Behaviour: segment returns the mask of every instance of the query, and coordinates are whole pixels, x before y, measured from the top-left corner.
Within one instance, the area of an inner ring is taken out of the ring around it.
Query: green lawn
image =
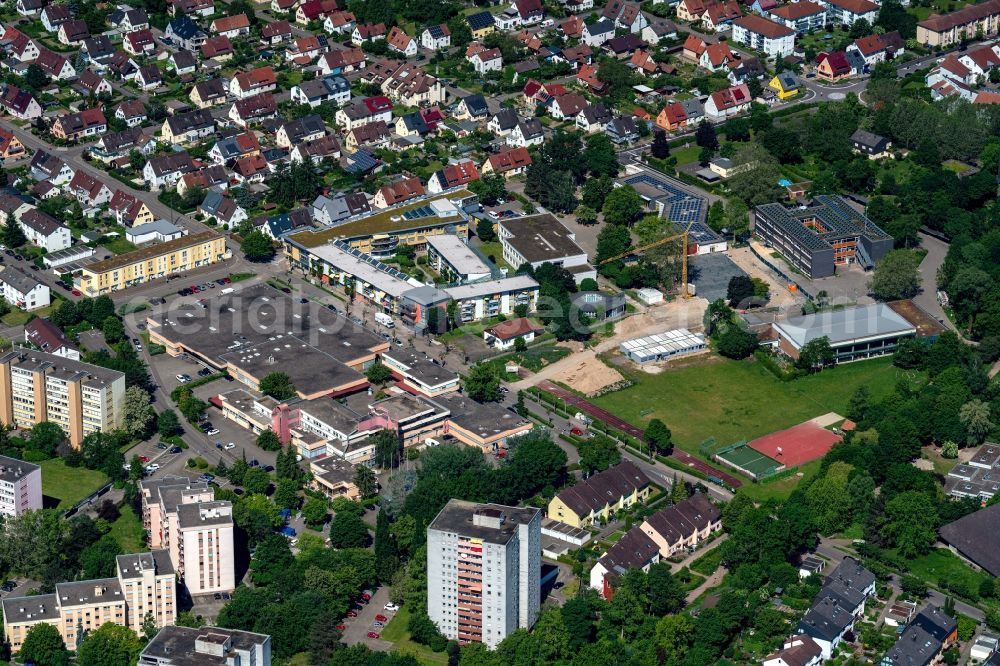
[[[0,319],[3,323],[9,326],[21,326],[28,323],[29,319],[36,317],[46,318],[59,307],[63,300],[52,293],[51,304],[48,306],[30,311],[30,312],[16,308],[12,308],[9,312]]]
[[[690,569],[695,572],[707,576],[712,575],[721,563],[723,551],[721,548],[717,547],[698,558],[690,565]]]
[[[56,508],[67,509],[95,491],[107,482],[107,477],[101,472],[86,469],[82,467],[76,468],[67,467],[61,459],[51,459],[39,463],[42,469],[42,483],[43,495],[59,501]]]
[[[674,444],[697,455],[699,444],[713,436],[720,445],[755,438],[832,411],[843,413],[851,396],[859,386],[865,385],[876,399],[889,394],[899,378],[908,374],[892,366],[889,358],[846,364],[789,382],[781,382],[760,365],[752,361],[730,361],[714,354],[690,359],[655,375],[625,371],[636,384],[628,388],[593,399],[597,405],[642,428],[653,418],[661,418],[672,431]]]
[[[672,154],[677,160],[677,166],[683,166],[683,165],[695,162],[700,158],[701,146],[694,145],[684,148],[675,149]]]
[[[132,251],[136,249],[135,245],[126,240],[123,235],[115,238],[109,238],[101,245],[104,247],[115,255],[121,255]]]
[[[110,532],[126,553],[132,553],[141,552],[146,549],[145,542],[145,534],[141,519],[128,506],[123,506],[120,517],[112,524]]]
[[[948,550],[944,548],[938,548],[921,557],[906,561],[911,574],[933,585],[938,586],[945,581],[951,581],[952,585],[957,581],[964,581],[968,589],[978,592],[980,583],[991,576],[987,574],[973,569]]]
[[[409,614],[407,607],[403,606],[382,630],[381,639],[394,643],[394,649],[399,653],[412,656],[421,663],[435,665],[448,663],[447,653],[435,653],[426,646],[413,642],[407,629]]]
[[[801,466],[789,475],[771,482],[746,484],[740,488],[739,492],[748,496],[757,501],[764,501],[770,499],[782,499],[788,497],[801,481],[810,479],[820,471],[821,460],[817,460]]]

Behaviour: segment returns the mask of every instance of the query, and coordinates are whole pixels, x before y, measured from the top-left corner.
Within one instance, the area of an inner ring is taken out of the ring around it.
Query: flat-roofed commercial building
[[[478,196],[466,189],[447,190],[440,194],[411,200],[403,204],[349,218],[341,223],[319,231],[311,230],[288,235],[284,239],[285,253],[291,264],[299,267],[308,273],[312,268],[312,250],[338,240],[359,251],[380,259],[395,256],[398,245],[409,245],[423,250],[427,237],[445,233],[468,238],[468,211],[479,210]]]
[[[389,345],[387,341],[342,316],[313,302],[302,304],[268,285],[256,285],[230,294],[215,296],[202,303],[183,306],[165,314],[149,316],[146,321],[151,342],[164,345],[169,355],[176,356],[188,354],[219,370],[226,370],[233,377],[253,390],[259,389],[259,383],[269,373],[279,371],[288,374],[300,398],[308,399],[325,395],[337,395],[364,390],[368,385],[363,373]]]
[[[452,499],[438,514],[427,528],[428,614],[445,636],[460,643],[479,642],[493,648],[518,628],[531,629],[540,611],[541,545],[541,513],[539,509],[467,502]]]
[[[334,241],[333,243],[312,248],[310,260],[313,271],[319,274],[323,282],[337,284],[349,291],[353,291],[354,298],[372,303],[388,313],[396,314],[401,311],[403,295],[410,290],[423,286],[421,282],[404,274],[381,262],[376,258],[351,247],[344,241]]]
[[[539,290],[539,284],[528,275],[515,275],[493,280],[487,280],[443,289],[457,304],[457,311],[461,322],[475,321],[500,315],[508,316],[514,314],[516,306],[525,306],[529,312],[536,309]]]
[[[498,222],[498,235],[501,243],[504,261],[516,269],[527,263],[536,268],[545,263],[550,263],[565,268],[572,273],[578,283],[587,278],[596,279],[596,271],[588,262],[586,252],[575,242],[575,234],[549,213],[511,218]]]
[[[459,375],[430,360],[411,351],[391,349],[380,356],[384,365],[389,368],[400,387],[413,393],[433,398],[448,393],[458,391],[460,387]]]
[[[834,362],[841,363],[887,355],[894,352],[900,340],[916,335],[916,327],[884,303],[821,312],[809,315],[792,317],[773,323],[773,329],[778,336],[779,350],[796,360],[803,346],[815,339],[826,336],[834,353]]]
[[[506,449],[510,439],[530,432],[534,426],[530,419],[522,417],[512,410],[495,403],[480,404],[461,394],[454,393],[437,397],[435,402],[446,408],[450,414],[443,428],[443,436],[452,438],[465,445],[478,447],[486,453],[495,454]]]
[[[442,234],[426,238],[429,265],[445,278],[446,282],[468,282],[482,279],[492,276],[500,276],[497,267],[492,266],[461,238],[454,235]]]
[[[0,456],[0,514],[11,516],[18,516],[30,510],[39,510],[43,508],[42,487],[42,474],[40,466],[27,462],[4,456]]]
[[[84,438],[94,432],[111,432],[121,424],[126,377],[123,373],[49,353],[19,348],[0,354],[0,423],[26,429],[44,421],[52,422],[60,426],[74,448],[79,448]]]
[[[169,275],[216,263],[228,258],[225,237],[215,232],[207,231],[186,236],[140,249],[105,260],[83,266],[74,276],[74,284],[84,295],[92,297],[117,291]]]
[[[149,615],[158,629],[176,622],[177,602],[175,571],[168,555],[163,549],[145,553],[119,556],[117,560],[117,575],[111,578],[57,583],[55,593],[23,597],[9,597],[2,601],[5,637],[14,652],[19,650],[31,628],[38,624],[50,624],[58,629],[65,645],[74,646],[84,637],[78,632],[91,632],[106,623],[113,623],[141,633],[145,618]]]
[[[271,666],[271,637],[267,635],[215,627],[192,628],[176,626],[162,628],[145,647],[139,657],[138,663],[143,666]]]
[[[893,248],[893,238],[838,196],[819,195],[811,206],[789,209],[779,203],[764,204],[754,209],[754,234],[778,251],[787,262],[813,279],[831,276],[835,273],[836,267],[856,264],[868,269]]]
[[[214,500],[214,489],[206,483],[183,477],[169,476],[141,482],[140,487],[144,527],[148,535],[150,547],[165,549],[178,575],[192,595],[232,591],[236,587],[235,572],[234,527],[231,502]]]

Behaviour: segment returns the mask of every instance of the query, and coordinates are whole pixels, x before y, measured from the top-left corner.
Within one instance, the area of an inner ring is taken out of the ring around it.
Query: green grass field
[[[145,534],[141,519],[128,506],[122,508],[120,517],[112,524],[110,532],[126,553],[142,552],[145,548]]]
[[[61,459],[51,459],[39,463],[42,469],[42,479],[43,495],[58,500],[58,505],[54,508],[67,509],[95,491],[107,482],[107,478],[103,473],[83,468],[68,468]]]
[[[974,570],[955,555],[945,548],[939,548],[931,551],[926,555],[907,561],[910,573],[936,586],[945,581],[964,581],[968,589],[978,591],[980,583],[991,576],[986,573]]]
[[[413,656],[422,664],[436,665],[448,663],[447,653],[435,653],[426,646],[413,642],[407,629],[409,612],[406,606],[402,606],[381,632],[381,639],[394,643],[394,649],[401,654]]]
[[[888,394],[905,372],[892,366],[889,358],[846,364],[789,382],[781,382],[760,365],[750,361],[730,361],[713,354],[695,358],[668,368],[656,375],[639,372],[627,373],[636,384],[628,388],[593,399],[593,403],[642,428],[653,418],[661,418],[671,430],[675,446],[697,455],[699,444],[713,436],[720,445],[745,439],[749,440],[802,422],[831,411],[843,413],[854,391],[864,384],[876,399]]]

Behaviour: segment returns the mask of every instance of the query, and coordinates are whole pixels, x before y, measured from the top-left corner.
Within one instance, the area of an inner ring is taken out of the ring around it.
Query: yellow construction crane
[[[682,290],[681,295],[685,298],[692,298],[688,290],[688,266],[687,262],[688,246],[688,238],[689,232],[695,221],[692,221],[683,232],[666,237],[645,245],[632,249],[628,251],[604,260],[597,265],[600,266],[640,253],[679,239],[683,239],[682,252]]]

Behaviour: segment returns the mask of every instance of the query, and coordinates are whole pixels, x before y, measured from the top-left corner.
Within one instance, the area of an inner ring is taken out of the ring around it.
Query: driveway
[[[922,291],[913,300],[918,305],[950,329],[954,330],[954,325],[947,317],[936,296],[937,290],[937,274],[947,255],[949,247],[947,242],[921,232],[919,235],[922,247],[928,251],[919,267],[919,272]]]

